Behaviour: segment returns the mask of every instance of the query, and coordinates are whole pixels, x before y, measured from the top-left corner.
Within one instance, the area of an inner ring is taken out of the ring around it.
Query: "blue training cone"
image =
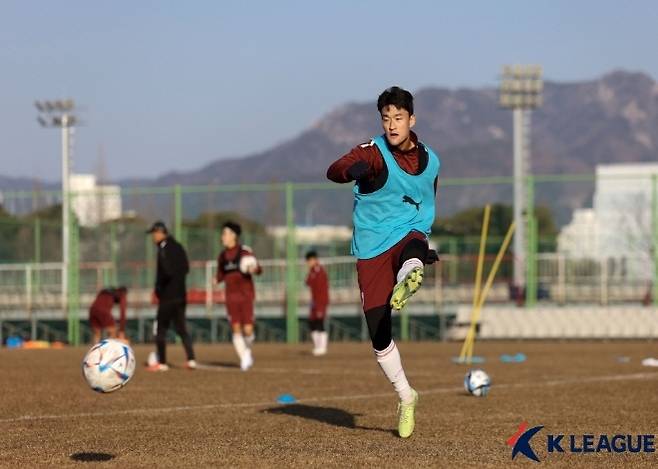
[[[277,397],[277,403],[282,404],[291,404],[296,402],[296,398],[291,394],[283,394]]]
[[[503,353],[500,357],[500,361],[504,363],[520,363],[525,362],[527,358],[525,354],[524,354],[520,352],[514,355],[504,354]]]
[[[471,359],[463,359],[460,357],[452,357],[452,362],[458,364],[480,364],[485,362],[485,358],[482,356],[473,356],[469,358]]]

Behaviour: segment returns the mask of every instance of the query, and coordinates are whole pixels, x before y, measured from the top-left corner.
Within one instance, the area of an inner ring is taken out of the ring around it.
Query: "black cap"
[[[158,231],[162,232],[166,234],[168,233],[167,227],[166,227],[165,223],[159,220],[155,222],[154,222],[150,229],[146,231],[147,234],[152,233]]]

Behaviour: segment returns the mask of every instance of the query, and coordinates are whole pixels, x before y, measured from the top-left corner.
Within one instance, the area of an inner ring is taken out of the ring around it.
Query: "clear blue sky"
[[[372,100],[385,87],[395,83],[413,89],[428,85],[455,87],[494,85],[502,63],[542,63],[549,79],[570,81],[594,78],[615,68],[646,72],[658,78],[658,2],[647,0],[628,2],[602,0],[468,1],[211,1],[42,1],[4,0],[0,18],[0,174],[59,180],[59,134],[38,127],[33,100],[72,97],[81,105],[85,126],[77,129],[74,166],[76,171],[94,171],[98,164],[99,146],[104,148],[107,172],[110,178],[153,176],[167,171],[192,169],[218,158],[244,155],[293,137],[332,108],[347,101]]]

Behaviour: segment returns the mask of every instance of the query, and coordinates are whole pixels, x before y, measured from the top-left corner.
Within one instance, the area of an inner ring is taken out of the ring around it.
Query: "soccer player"
[[[104,331],[109,338],[117,338],[121,340],[126,340],[125,334],[126,316],[127,288],[122,286],[117,288],[106,288],[101,290],[97,295],[89,310],[89,320],[92,331],[93,339],[94,344],[99,342]],[[119,305],[120,311],[119,330],[117,335],[115,320],[112,315],[112,309],[115,304]]]
[[[319,261],[316,251],[309,251],[306,255],[306,261],[308,268],[308,272],[305,283],[309,288],[311,292],[311,300],[309,316],[309,327],[314,347],[312,352],[314,356],[319,356],[327,354],[328,334],[325,330],[325,321],[329,299],[329,285],[327,273]]]
[[[191,338],[187,332],[185,318],[187,297],[186,278],[189,271],[189,264],[187,255],[182,245],[175,240],[168,232],[166,225],[160,221],[156,221],[148,231],[157,247],[157,267],[155,289],[155,293],[158,298],[156,344],[158,361],[151,364],[147,369],[151,371],[165,371],[169,369],[166,360],[166,337],[171,322],[173,321],[176,332],[180,337],[184,347],[187,359],[185,367],[191,370],[196,369],[196,362]]]
[[[261,275],[262,271],[249,247],[240,244],[241,225],[230,221],[223,225],[221,235],[221,242],[224,248],[218,257],[217,266],[216,283],[225,282],[225,288],[226,306],[232,330],[232,341],[237,354],[240,360],[240,367],[244,372],[253,366],[252,346],[255,339],[254,330],[254,310],[255,290],[252,275]],[[252,258],[253,262],[247,263],[245,258]]]
[[[356,182],[354,189],[352,254],[357,258],[357,273],[363,308],[377,361],[398,394],[400,401],[398,408],[398,431],[401,438],[408,438],[413,433],[418,394],[410,385],[403,369],[400,354],[392,336],[391,311],[401,310],[410,298],[420,288],[424,273],[424,264],[436,261],[436,253],[428,249],[428,236],[435,217],[435,199],[440,163],[438,156],[411,131],[416,121],[411,93],[398,87],[390,87],[378,97],[377,105],[384,134],[358,146],[332,164],[327,171],[327,178],[338,183]]]

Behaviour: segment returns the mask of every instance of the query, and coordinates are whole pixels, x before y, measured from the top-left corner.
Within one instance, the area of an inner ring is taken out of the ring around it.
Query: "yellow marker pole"
[[[483,267],[489,226],[491,205],[487,204],[485,207],[484,211],[479,250],[478,257],[474,290],[473,297],[473,303],[471,315],[471,323],[472,325],[476,309],[479,301]],[[470,335],[471,328],[469,328],[469,333],[466,337],[460,353],[460,361],[464,361],[468,347],[469,342],[474,339]]]
[[[482,307],[485,302],[497,272],[499,268],[505,253],[509,245],[516,227],[514,221],[510,226],[495,260],[479,299],[477,307],[475,311],[474,320],[471,325],[471,330],[468,331],[474,338],[475,330],[475,325],[479,319]],[[470,341],[470,350],[467,351],[468,361],[470,364],[470,358],[472,357],[473,341]]]

